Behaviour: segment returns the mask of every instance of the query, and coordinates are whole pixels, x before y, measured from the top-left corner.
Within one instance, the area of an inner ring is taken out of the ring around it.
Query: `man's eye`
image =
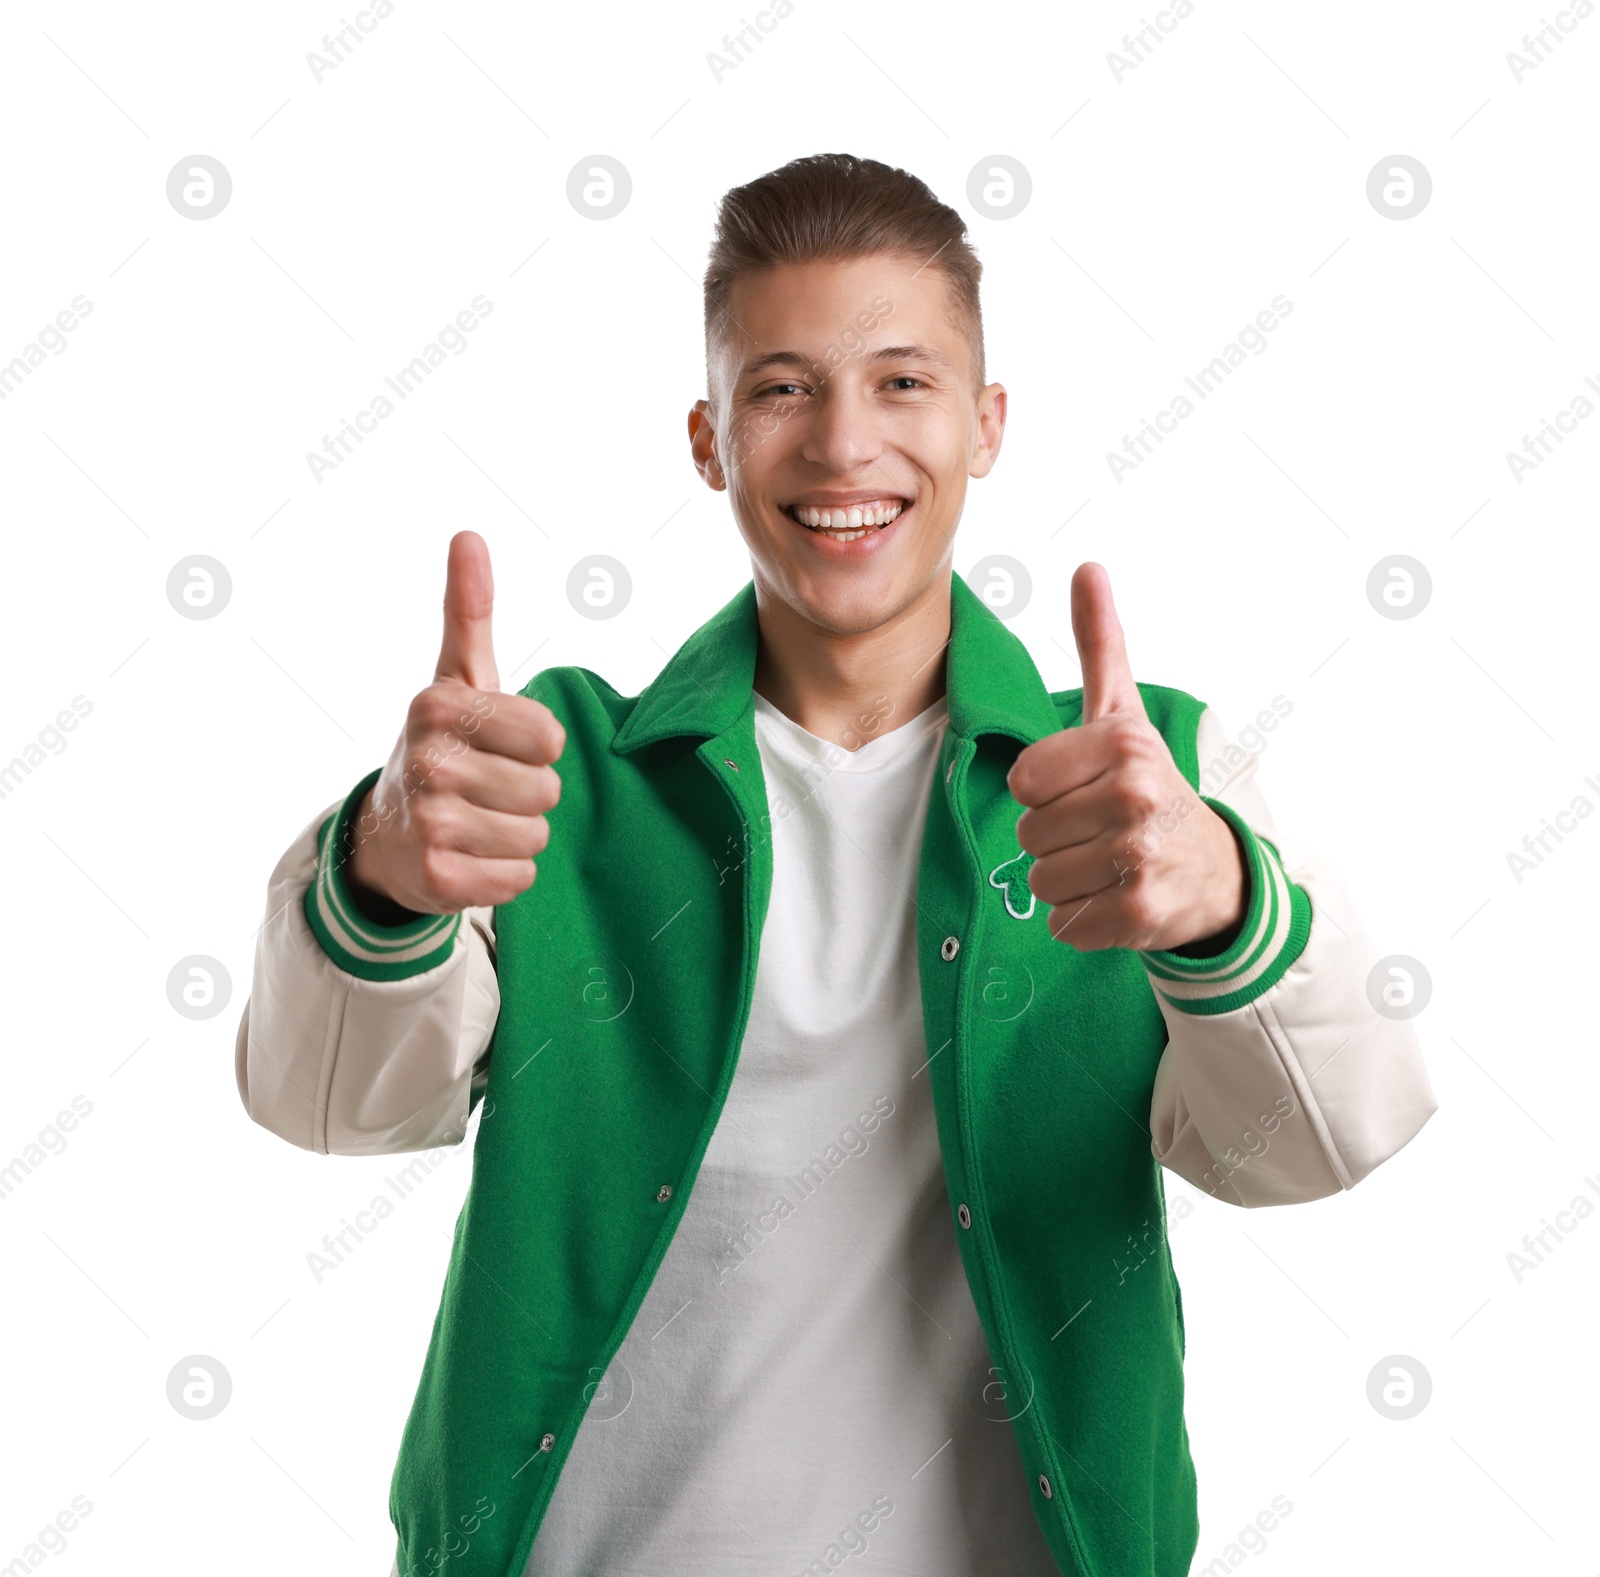
[[[801,386],[793,383],[785,383],[779,385],[771,386],[761,391],[761,397],[773,395],[787,396],[801,392]]]
[[[892,385],[905,385],[913,387],[924,387],[923,381],[911,375],[900,375],[889,380]]]

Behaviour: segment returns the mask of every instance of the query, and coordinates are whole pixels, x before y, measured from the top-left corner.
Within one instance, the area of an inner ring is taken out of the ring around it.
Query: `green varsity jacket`
[[[566,728],[561,797],[533,887],[495,911],[500,1005],[486,1085],[473,1085],[480,1127],[443,1293],[390,1486],[402,1577],[451,1561],[455,1577],[519,1577],[591,1396],[629,1328],[673,1236],[734,1073],[750,1003],[772,872],[768,804],[753,729],[752,683],[758,639],[754,585],[747,582],[633,698],[578,666],[545,669],[522,692],[547,704]],[[1114,950],[1080,953],[1052,939],[1029,888],[1006,773],[1022,746],[1080,721],[1081,691],[1047,691],[1024,645],[957,574],[952,580],[946,731],[927,807],[916,894],[918,968],[933,1097],[954,1232],[994,1365],[1006,1388],[1038,1523],[1067,1577],[1184,1577],[1197,1543],[1196,1481],[1184,1422],[1183,1308],[1166,1243],[1162,1176],[1144,1120],[1168,1031],[1155,992],[1187,1014],[1223,1013],[1268,991],[1304,948],[1312,914],[1306,891],[1286,877],[1275,846],[1226,805],[1202,796],[1235,829],[1246,857],[1250,909],[1235,942],[1213,958]],[[405,980],[448,957],[461,916],[430,916],[397,928],[375,925],[354,906],[340,867],[370,774],[324,824],[305,918],[334,962],[362,980]],[[1201,702],[1177,688],[1140,684],[1146,708],[1190,784],[1199,787],[1195,742]],[[1120,1270],[1130,1243],[1143,1243],[1155,1273],[1127,1279]]]

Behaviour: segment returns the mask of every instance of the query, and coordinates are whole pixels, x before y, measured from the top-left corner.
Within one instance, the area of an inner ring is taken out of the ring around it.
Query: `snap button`
[[[954,936],[947,936],[941,946],[941,956],[946,962],[954,959],[959,949],[959,940]]]
[[[542,1452],[548,1452],[552,1449],[555,1442],[555,1436],[551,1433],[545,1433],[540,1440],[539,1449]]]
[[[740,770],[738,764],[730,758],[724,758],[724,764],[730,767],[736,772]]]
[[[964,1229],[970,1229],[972,1219],[970,1209],[964,1201],[958,1205],[957,1216],[960,1226]]]
[[[658,1202],[667,1202],[672,1197],[672,1188],[670,1184],[663,1184],[658,1191],[656,1198]]]
[[[1051,1484],[1047,1476],[1041,1473],[1038,1478],[1039,1489],[1044,1499],[1049,1500],[1053,1498],[1053,1492]]]

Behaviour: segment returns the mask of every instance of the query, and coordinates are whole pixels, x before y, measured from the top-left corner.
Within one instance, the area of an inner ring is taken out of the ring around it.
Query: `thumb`
[[[491,632],[493,584],[488,548],[481,536],[471,531],[460,531],[450,541],[444,603],[444,632],[434,679],[456,678],[479,690],[498,691],[499,685]]]
[[[1147,717],[1127,657],[1122,629],[1113,602],[1109,577],[1103,566],[1088,561],[1077,568],[1071,584],[1071,610],[1073,629],[1083,677],[1083,723],[1088,724],[1113,714]]]

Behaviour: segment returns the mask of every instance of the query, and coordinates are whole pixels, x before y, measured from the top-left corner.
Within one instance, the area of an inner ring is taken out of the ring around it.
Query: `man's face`
[[[692,452],[707,485],[730,492],[734,515],[751,553],[757,586],[820,628],[843,634],[867,632],[892,620],[947,573],[969,478],[987,475],[999,451],[1005,416],[1005,390],[997,383],[978,390],[965,327],[954,315],[950,284],[940,271],[895,253],[857,259],[786,265],[736,279],[730,297],[733,327],[712,355],[712,399],[697,402],[689,418]]]

